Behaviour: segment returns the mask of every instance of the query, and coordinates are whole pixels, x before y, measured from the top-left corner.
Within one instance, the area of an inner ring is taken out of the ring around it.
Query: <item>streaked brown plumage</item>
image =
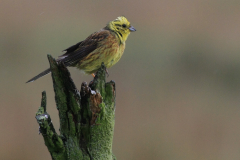
[[[117,63],[123,54],[125,47],[125,42],[130,32],[136,31],[134,27],[133,28],[125,17],[121,16],[115,20],[108,23],[107,26],[99,31],[92,34],[84,40],[66,49],[66,53],[60,56],[57,60],[57,62],[62,62],[65,66],[76,67],[81,70],[82,70],[87,74],[92,74],[96,72],[103,61],[107,68],[112,66]],[[35,80],[51,72],[49,68],[43,72],[29,80],[27,83]]]

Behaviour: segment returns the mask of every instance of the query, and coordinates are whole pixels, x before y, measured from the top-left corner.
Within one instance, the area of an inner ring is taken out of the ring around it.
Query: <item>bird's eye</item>
[[[126,25],[124,24],[121,26],[124,28],[126,28]]]

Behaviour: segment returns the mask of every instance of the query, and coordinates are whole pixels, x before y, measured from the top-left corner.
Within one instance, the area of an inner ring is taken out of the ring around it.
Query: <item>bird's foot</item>
[[[108,78],[109,76],[109,74],[107,69],[105,67],[105,69],[107,76]]]

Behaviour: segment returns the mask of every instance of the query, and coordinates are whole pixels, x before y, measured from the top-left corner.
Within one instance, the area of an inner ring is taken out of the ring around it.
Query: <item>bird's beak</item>
[[[129,27],[130,32],[135,32],[137,30],[132,26]]]

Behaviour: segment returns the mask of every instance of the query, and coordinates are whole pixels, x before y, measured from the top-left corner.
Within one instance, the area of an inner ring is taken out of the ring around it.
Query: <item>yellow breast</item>
[[[114,34],[109,32],[109,36],[104,40],[100,43],[99,43],[97,48],[87,56],[85,57],[78,63],[77,68],[84,71],[87,74],[91,74],[96,72],[100,67],[102,62],[104,62],[105,66],[108,68],[112,67],[112,66],[118,62],[123,54],[125,47],[125,43],[120,43],[118,37]]]

